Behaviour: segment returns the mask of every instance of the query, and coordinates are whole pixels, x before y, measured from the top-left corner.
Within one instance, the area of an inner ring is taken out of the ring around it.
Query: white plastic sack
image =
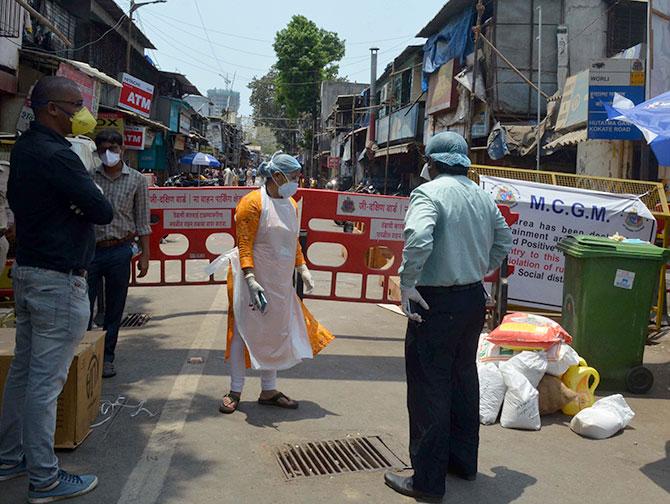
[[[538,391],[534,388],[526,377],[514,368],[508,368],[503,374],[504,381],[507,388],[505,395],[500,421],[502,427],[530,430],[538,430],[542,427],[539,412],[539,396]]]
[[[616,394],[596,401],[591,407],[582,410],[574,416],[570,424],[571,429],[582,436],[594,439],[605,439],[612,436],[627,426],[635,415],[621,394]]]
[[[480,396],[480,422],[485,425],[490,425],[495,423],[499,414],[505,395],[506,388],[502,374],[498,367],[493,363],[484,363],[478,365],[478,369]]]
[[[558,360],[554,361],[549,360],[546,373],[556,377],[560,377],[567,371],[569,367],[574,366],[579,364],[579,356],[573,348],[566,344],[560,344],[560,348],[558,356]]]
[[[504,373],[509,370],[514,370],[518,372],[528,379],[532,387],[536,388],[547,370],[548,360],[545,352],[525,351],[500,364],[500,370]]]

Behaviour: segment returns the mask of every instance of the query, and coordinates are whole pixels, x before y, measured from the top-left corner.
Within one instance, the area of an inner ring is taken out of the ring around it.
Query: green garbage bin
[[[624,387],[634,393],[646,393],[653,385],[653,373],[641,365],[648,331],[649,317],[655,291],[658,284],[660,269],[670,255],[670,251],[647,243],[626,243],[599,237],[581,235],[565,237],[557,246],[565,254],[565,265],[563,295],[562,325],[573,337],[573,348],[601,375],[601,386],[606,389],[617,390]]]

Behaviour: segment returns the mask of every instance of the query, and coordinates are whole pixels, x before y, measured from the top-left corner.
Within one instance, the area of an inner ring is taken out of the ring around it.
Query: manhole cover
[[[289,480],[304,477],[318,476],[357,472],[375,471],[394,468],[399,469],[407,465],[395,455],[377,435],[368,437],[354,437],[336,440],[317,441],[291,445],[286,444],[278,448],[275,453],[278,462],[285,476]]]
[[[152,315],[145,313],[133,313],[127,315],[122,321],[120,327],[124,328],[137,327],[141,327],[145,325],[150,319]]]

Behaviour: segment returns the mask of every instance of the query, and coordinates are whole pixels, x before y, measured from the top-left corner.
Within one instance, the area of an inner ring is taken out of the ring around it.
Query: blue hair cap
[[[281,172],[285,174],[291,173],[302,169],[302,167],[298,161],[294,157],[281,152],[283,151],[279,151],[274,154],[269,162],[263,163],[259,166],[258,171],[261,176],[266,177],[270,177],[273,172]]]
[[[448,131],[439,133],[430,138],[425,149],[425,156],[450,166],[456,166],[471,167],[471,161],[468,156],[468,145],[464,138],[458,133]]]

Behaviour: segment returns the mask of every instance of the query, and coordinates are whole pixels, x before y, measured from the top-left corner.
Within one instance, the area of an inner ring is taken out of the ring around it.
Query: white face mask
[[[278,187],[278,192],[282,198],[287,199],[295,195],[299,187],[298,182],[288,182]]]
[[[277,183],[277,179],[275,182],[278,186],[278,190],[279,194],[283,199],[287,199],[295,195],[299,187],[298,182],[294,181],[289,181],[288,177],[285,174],[281,173],[286,182],[280,185]]]
[[[432,179],[429,172],[429,163],[425,163],[423,166],[422,171],[421,169],[420,177],[427,181],[431,181]]]
[[[106,150],[103,154],[100,155],[100,158],[103,164],[108,167],[114,167],[119,163],[121,159],[121,155],[110,150]]]

